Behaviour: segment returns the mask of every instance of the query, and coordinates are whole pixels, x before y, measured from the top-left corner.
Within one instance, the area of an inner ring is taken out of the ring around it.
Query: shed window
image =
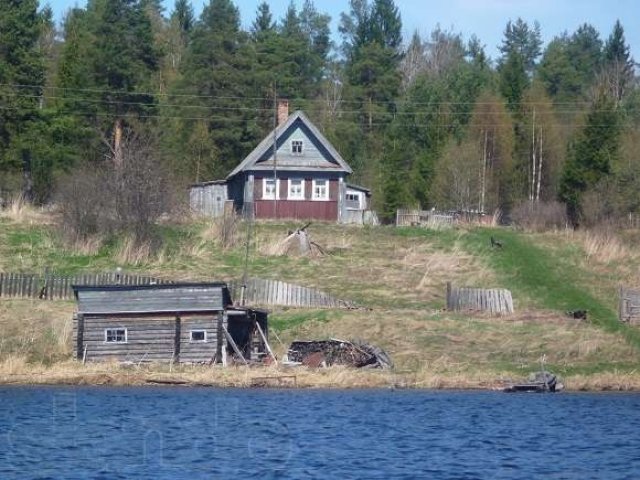
[[[300,179],[289,179],[289,188],[288,199],[297,200],[304,200],[304,180]]]
[[[127,328],[109,328],[105,330],[105,343],[127,343]]]
[[[347,193],[345,198],[346,202],[346,207],[350,209],[360,209],[361,207],[360,200],[361,202],[361,197],[359,193]]]
[[[303,154],[303,150],[304,144],[302,140],[292,140],[291,143],[291,153],[294,155],[301,155]]]
[[[191,330],[190,333],[190,341],[193,342],[206,342],[207,340],[207,334],[206,330]]]
[[[328,180],[324,179],[319,180],[313,180],[313,200],[328,200],[329,198],[328,184]]]

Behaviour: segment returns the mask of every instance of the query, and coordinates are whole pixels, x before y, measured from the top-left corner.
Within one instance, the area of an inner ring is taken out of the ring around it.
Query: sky
[[[442,29],[462,34],[466,41],[474,33],[486,47],[487,54],[496,59],[507,21],[520,17],[532,25],[535,20],[539,21],[545,44],[564,31],[571,33],[586,21],[596,27],[604,41],[609,35],[616,20],[620,20],[625,30],[625,36],[635,60],[640,61],[640,3],[636,0],[395,0],[401,12],[405,40],[409,40],[416,29],[424,38],[439,25]],[[335,41],[340,41],[337,28],[341,12],[348,11],[349,0],[315,0],[316,9],[332,16],[332,30]],[[248,27],[254,19],[259,0],[234,0],[241,13],[243,26]],[[86,5],[84,0],[48,0],[58,21],[70,7]],[[268,0],[275,17],[281,18],[291,0]],[[192,0],[195,11],[199,14],[207,0]],[[163,0],[167,14],[173,9],[174,0]],[[296,5],[301,5],[303,0],[295,0]]]

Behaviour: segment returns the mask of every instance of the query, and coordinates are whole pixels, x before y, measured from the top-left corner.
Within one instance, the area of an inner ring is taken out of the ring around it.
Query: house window
[[[304,144],[302,140],[292,140],[291,143],[291,153],[294,155],[302,155],[303,153],[303,148]]]
[[[272,199],[276,198],[277,191],[276,190],[276,185],[279,185],[279,180],[277,181],[272,178],[265,178],[263,182],[263,194],[262,199]]]
[[[324,179],[325,180],[313,180],[313,200],[328,200],[329,198],[328,180]]]
[[[105,331],[105,343],[127,343],[127,328],[106,328]]]
[[[304,200],[304,179],[289,179],[288,199],[293,200]]]
[[[197,343],[203,343],[207,341],[207,334],[206,330],[191,330],[190,333],[190,342]]]

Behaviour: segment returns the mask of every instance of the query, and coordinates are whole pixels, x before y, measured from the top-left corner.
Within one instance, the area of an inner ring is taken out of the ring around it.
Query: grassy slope
[[[639,332],[616,321],[614,292],[619,275],[616,264],[586,265],[581,244],[576,239],[555,235],[527,235],[507,230],[476,229],[435,232],[417,229],[370,228],[347,228],[329,225],[313,225],[310,230],[314,240],[330,252],[326,257],[310,258],[284,257],[269,254],[292,225],[264,224],[257,225],[250,258],[250,275],[279,279],[317,287],[341,297],[358,301],[372,310],[346,311],[305,311],[274,309],[271,324],[283,343],[273,342],[280,354],[292,338],[357,337],[381,344],[391,353],[400,371],[409,373],[416,384],[437,385],[440,379],[463,375],[484,383],[499,376],[519,376],[536,367],[541,356],[546,355],[551,366],[566,375],[634,372],[640,365]],[[45,268],[70,273],[84,270],[99,271],[120,266],[127,271],[141,271],[172,278],[191,279],[230,279],[240,277],[245,256],[241,240],[233,249],[223,250],[215,243],[216,230],[203,222],[161,227],[167,245],[156,257],[130,262],[122,242],[114,241],[87,255],[64,249],[50,225],[0,218],[0,270],[41,271]],[[70,354],[68,338],[71,304],[42,305],[37,302],[0,299],[0,360],[19,355],[31,361],[53,362]],[[445,282],[471,286],[502,286],[512,289],[519,314],[508,320],[443,312]],[[563,310],[588,308],[591,322],[587,323],[565,319]],[[489,236],[497,236],[506,244],[502,250],[490,249]],[[17,327],[26,322],[34,334]]]

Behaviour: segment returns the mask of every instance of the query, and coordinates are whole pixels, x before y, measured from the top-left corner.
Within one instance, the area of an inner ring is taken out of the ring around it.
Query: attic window
[[[301,155],[303,154],[303,150],[304,144],[302,140],[292,140],[291,143],[291,151],[292,155]]]

